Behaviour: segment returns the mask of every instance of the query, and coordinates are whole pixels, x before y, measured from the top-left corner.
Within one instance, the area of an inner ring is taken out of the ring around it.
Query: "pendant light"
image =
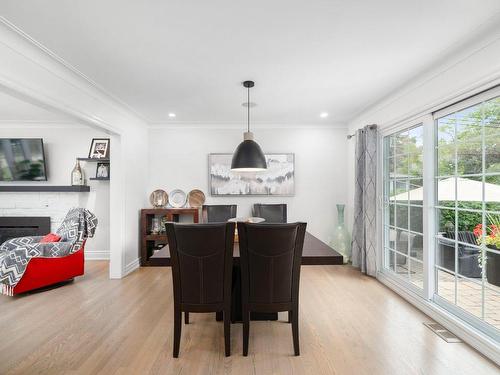
[[[261,148],[254,140],[253,134],[250,130],[250,88],[254,86],[254,81],[244,81],[243,85],[247,90],[247,132],[244,133],[244,140],[237,147],[233,155],[231,166],[231,170],[245,172],[255,172],[267,169],[267,165],[266,160]]]

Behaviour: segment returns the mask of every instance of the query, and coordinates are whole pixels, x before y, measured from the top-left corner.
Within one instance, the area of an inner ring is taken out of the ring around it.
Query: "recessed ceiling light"
[[[176,116],[176,114],[174,113],[169,113],[168,116],[170,118],[175,118]]]
[[[328,113],[324,112],[323,111],[320,115],[321,118],[327,118],[328,117]]]

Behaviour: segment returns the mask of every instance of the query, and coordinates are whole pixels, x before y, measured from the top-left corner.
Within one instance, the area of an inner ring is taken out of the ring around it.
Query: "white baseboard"
[[[395,283],[394,281],[382,273],[377,273],[377,279],[421,311],[443,326],[458,337],[494,362],[500,366],[500,345],[486,336],[481,332],[454,316],[444,309],[434,303],[425,300],[421,297]]]
[[[125,266],[123,277],[127,275],[135,270],[140,267],[140,260],[141,259],[137,258]]]
[[[110,254],[109,250],[107,251],[85,251],[85,260],[109,260],[110,258]]]

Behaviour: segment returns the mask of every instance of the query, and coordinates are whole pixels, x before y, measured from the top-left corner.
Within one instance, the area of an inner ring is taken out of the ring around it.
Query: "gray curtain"
[[[360,268],[362,272],[375,277],[377,271],[376,258],[376,192],[377,146],[377,129],[376,125],[368,125],[363,128],[358,130],[356,134],[356,143],[355,190],[354,213],[354,220],[352,240],[352,265]]]

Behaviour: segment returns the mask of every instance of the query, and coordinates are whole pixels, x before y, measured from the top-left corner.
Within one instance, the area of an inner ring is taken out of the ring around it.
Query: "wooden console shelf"
[[[141,247],[141,254],[140,258],[141,262],[141,266],[170,266],[170,257],[166,256],[164,257],[158,256],[159,252],[168,242],[168,240],[163,228],[161,228],[163,232],[155,234],[152,233],[153,218],[157,218],[160,220],[165,217],[167,221],[179,222],[182,215],[191,216],[193,223],[199,223],[199,208],[168,208],[166,209],[141,209],[140,227]],[[152,256],[156,254],[154,258]]]

